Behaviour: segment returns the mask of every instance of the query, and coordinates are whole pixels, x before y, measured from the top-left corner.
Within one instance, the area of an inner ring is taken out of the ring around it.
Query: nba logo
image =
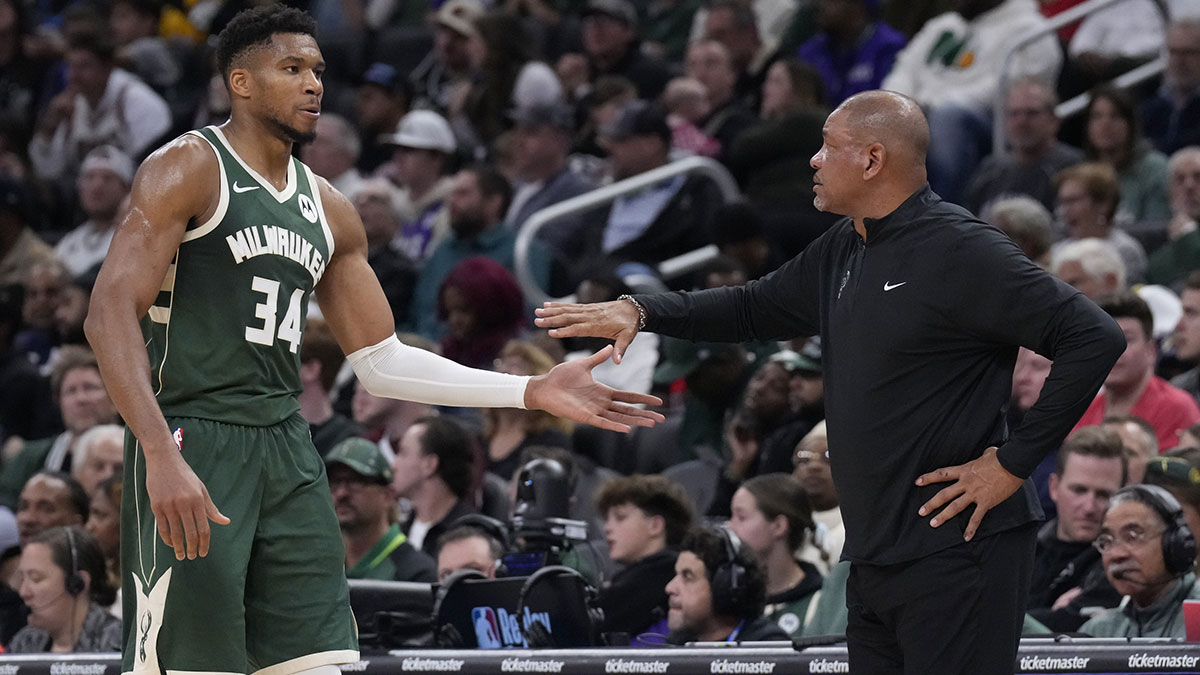
[[[472,611],[472,622],[474,626],[478,648],[483,649],[497,649],[502,648],[499,627],[494,611],[491,607],[474,607]]]

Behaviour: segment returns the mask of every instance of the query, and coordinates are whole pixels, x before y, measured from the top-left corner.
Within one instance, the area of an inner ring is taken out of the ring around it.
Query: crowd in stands
[[[813,208],[811,156],[820,148],[825,115],[851,94],[879,87],[905,93],[921,103],[932,128],[928,178],[934,190],[1007,233],[1030,258],[1101,305],[1122,327],[1129,345],[1073,434],[1034,474],[1048,518],[1040,533],[1025,631],[1181,637],[1181,601],[1200,596],[1186,540],[1200,530],[1200,9],[1195,0],[1125,0],[1052,32],[1045,21],[1080,0],[587,0],[296,1],[319,19],[325,70],[323,110],[315,140],[297,149],[302,160],[350,199],[365,225],[370,257],[404,342],[476,367],[530,376],[593,352],[604,340],[554,340],[533,328],[531,301],[518,281],[516,240],[536,212],[693,154],[716,160],[732,174],[742,198],[729,203],[706,175],[682,174],[546,222],[530,239],[525,273],[550,294],[592,301],[615,300],[669,259],[712,244],[719,253],[698,271],[656,279],[668,289],[712,288],[757,280],[802,250],[837,219]],[[839,561],[844,532],[829,467],[820,340],[702,345],[641,333],[620,364],[596,367],[595,378],[618,388],[662,394],[668,423],[626,436],[573,425],[542,412],[443,408],[376,397],[360,388],[314,302],[302,346],[299,406],[326,465],[350,578],[434,582],[462,568],[497,574],[521,470],[532,462],[555,467],[570,490],[570,517],[589,523],[589,546],[572,563],[599,587],[605,630],[647,644],[666,634],[701,639],[770,639],[844,633],[847,562]],[[0,643],[10,652],[119,650],[119,536],[125,433],[82,332],[91,287],[125,209],[138,164],[161,143],[196,127],[224,122],[231,107],[210,40],[249,0],[71,0],[51,4],[0,0]],[[1015,357],[1010,426],[1035,404],[1051,363],[1024,349]],[[1162,74],[1123,90],[1112,77],[1163,57]],[[1059,102],[1086,92],[1081,114],[1061,118]],[[723,586],[731,565],[744,572],[736,595]]]

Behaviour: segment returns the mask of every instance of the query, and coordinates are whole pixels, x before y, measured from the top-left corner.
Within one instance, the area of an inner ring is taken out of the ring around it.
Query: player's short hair
[[[317,25],[314,19],[303,11],[280,4],[271,4],[250,9],[239,12],[219,34],[216,53],[218,69],[226,80],[236,61],[248,52],[269,45],[273,36],[277,34],[304,34],[315,37]]]

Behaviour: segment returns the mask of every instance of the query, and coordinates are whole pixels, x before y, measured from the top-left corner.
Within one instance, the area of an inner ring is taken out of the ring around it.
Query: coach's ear
[[[887,157],[887,153],[886,149],[882,143],[876,142],[869,145],[864,153],[864,162],[863,181],[870,180],[882,171]]]

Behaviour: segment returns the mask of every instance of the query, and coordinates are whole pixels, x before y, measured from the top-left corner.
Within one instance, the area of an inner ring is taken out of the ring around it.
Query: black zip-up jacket
[[[754,339],[784,339],[818,333],[822,338],[826,409],[832,471],[846,528],[843,558],[860,563],[891,564],[913,560],[962,543],[971,508],[936,529],[917,513],[921,505],[950,483],[915,486],[917,476],[978,458],[988,446],[1000,446],[999,461],[1010,473],[1026,479],[1044,456],[1056,448],[1084,412],[1126,344],[1116,322],[1085,297],[1030,262],[1010,239],[960,207],[943,201],[925,185],[884,219],[865,219],[866,241],[845,218],[780,269],[748,285],[696,292],[635,296],[648,312],[646,330],[694,340],[739,342]],[[1039,399],[1010,436],[1004,420],[1018,344],[1027,347],[1055,362]],[[1031,481],[986,515],[975,537],[988,536],[1040,519],[1041,513]]]

